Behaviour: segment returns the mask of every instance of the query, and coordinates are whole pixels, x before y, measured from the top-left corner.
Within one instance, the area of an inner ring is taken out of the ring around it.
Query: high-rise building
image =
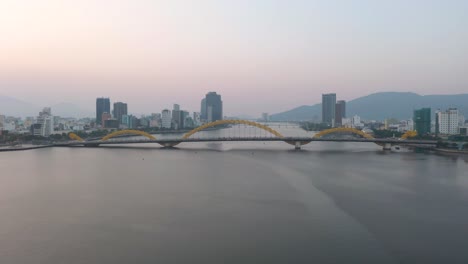
[[[128,115],[128,111],[127,104],[122,102],[117,102],[113,104],[113,115],[116,120],[118,120],[119,124],[123,123],[122,122],[122,116],[124,115]]]
[[[162,112],[162,128],[170,129],[171,127],[171,123],[172,117],[171,119],[171,114],[170,110],[166,109],[165,108]]]
[[[205,100],[206,104],[206,119],[208,122],[212,122],[223,119],[223,107],[221,97],[221,95],[219,95],[215,92],[208,92],[210,93],[206,94]]]
[[[191,116],[190,115],[188,111],[186,111],[182,110],[181,112],[180,110],[180,121],[179,128],[186,128],[187,126],[185,122],[187,117]]]
[[[429,108],[423,108],[418,110],[414,110],[413,117],[413,126],[416,131],[417,131],[418,135],[425,135],[430,133],[431,131],[431,109]]]
[[[328,94],[322,94],[322,123],[325,123],[329,125],[334,126],[335,121],[336,99],[336,95],[335,93],[332,93]]]
[[[269,122],[269,120],[270,118],[268,113],[262,113],[262,118],[260,119],[264,122]]]
[[[182,128],[183,124],[181,116],[180,105],[176,104],[173,105],[172,116],[172,122],[174,129],[178,130],[176,129]]]
[[[201,101],[201,107],[200,116],[201,120],[205,121],[207,120],[206,105],[206,98],[203,98]]]
[[[441,134],[454,135],[459,133],[459,114],[458,109],[454,108],[450,108],[446,111],[442,112],[437,112],[436,119],[436,129],[438,129],[436,132]]]
[[[342,119],[345,118],[346,118],[346,103],[344,100],[340,100],[336,102],[335,107],[335,124],[338,125],[342,125]]]
[[[109,113],[111,113],[110,108],[110,99],[108,98],[97,98],[96,101],[96,125],[104,123],[102,121],[102,114],[106,112]]]

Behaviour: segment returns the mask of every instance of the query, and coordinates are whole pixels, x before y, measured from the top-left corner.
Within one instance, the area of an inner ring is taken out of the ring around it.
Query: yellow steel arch
[[[275,130],[270,128],[270,127],[260,124],[259,123],[245,120],[220,120],[205,124],[194,129],[190,131],[183,136],[183,140],[188,138],[194,134],[207,128],[208,128],[220,125],[229,124],[242,124],[256,127],[264,130],[278,137],[283,138],[284,136]]]
[[[326,135],[336,133],[351,133],[359,135],[365,138],[372,139],[374,139],[374,137],[360,130],[352,128],[348,128],[345,127],[341,128],[333,128],[325,130],[322,131],[314,135],[314,138],[319,138]]]
[[[108,140],[111,138],[116,137],[122,135],[128,135],[130,134],[144,136],[152,140],[156,140],[156,138],[150,134],[143,131],[137,130],[118,130],[120,131],[116,131],[107,135],[100,140],[104,141]]]
[[[417,131],[408,131],[402,135],[401,138],[402,139],[406,139],[417,136],[417,134],[418,136]]]
[[[84,139],[83,139],[79,136],[76,134],[72,132],[68,134],[68,135],[70,139],[80,141],[84,141]]]

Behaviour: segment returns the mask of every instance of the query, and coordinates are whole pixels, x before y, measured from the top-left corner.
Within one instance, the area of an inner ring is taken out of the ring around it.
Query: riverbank
[[[4,152],[19,151],[29,150],[45,148],[54,147],[54,145],[32,145],[28,146],[12,147],[0,147],[0,152]]]
[[[433,151],[437,152],[435,153],[449,154],[464,155],[468,155],[468,150],[459,150],[449,149],[435,148]]]

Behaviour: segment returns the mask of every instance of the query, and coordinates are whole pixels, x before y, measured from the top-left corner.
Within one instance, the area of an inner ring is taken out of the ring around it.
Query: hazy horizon
[[[338,99],[349,100],[377,92],[392,91],[422,94],[466,94],[468,85],[466,66],[468,59],[468,2],[464,1],[354,1],[350,2],[330,1],[277,1],[273,0],[241,1],[145,1],[114,0],[92,1],[47,0],[39,1],[3,0],[0,5],[0,94],[45,106],[65,102],[72,103],[87,109],[93,109],[96,97],[110,97],[113,102],[120,101],[128,103],[130,112],[141,113],[157,112],[178,102],[184,110],[199,111],[200,101],[208,91],[215,91],[222,95],[226,115],[245,114],[258,117],[261,112],[276,113],[302,105],[312,105],[319,102],[322,93],[336,92]]]

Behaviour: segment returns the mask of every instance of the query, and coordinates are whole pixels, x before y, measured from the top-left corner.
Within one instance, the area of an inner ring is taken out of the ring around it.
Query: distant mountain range
[[[4,96],[0,96],[0,115],[15,116],[23,117],[30,116],[37,116],[39,112],[43,107],[39,106],[10,97]],[[50,105],[53,115],[64,117],[73,117],[77,118],[88,117],[93,117],[93,112],[80,108],[80,107],[70,103],[58,103],[60,104]]]
[[[425,107],[431,108],[433,114],[436,109],[444,110],[450,107],[455,107],[459,109],[462,114],[468,116],[468,94],[444,95],[426,95],[424,96],[413,93],[405,92],[383,92],[372,94],[349,101],[346,106],[346,112],[348,117],[356,115],[360,116],[363,120],[383,120],[389,118],[404,119],[408,119],[412,118],[413,110]],[[321,103],[309,106],[305,105],[284,112],[271,115],[270,119],[273,121],[312,121],[321,122]]]
[[[407,119],[412,118],[413,110],[425,107],[431,107],[433,114],[436,109],[444,110],[450,107],[455,107],[459,109],[461,113],[468,117],[468,94],[446,95],[430,95],[422,96],[414,93],[392,92],[381,92],[358,98],[347,102],[346,108],[347,116],[351,117],[358,114],[363,120],[383,120],[388,118]],[[271,115],[270,118],[273,121],[321,121],[321,104],[303,105],[288,111]],[[0,96],[0,114],[10,116],[37,116],[43,107],[39,106],[10,97],[4,96]],[[53,115],[64,117],[73,117],[77,118],[94,116],[93,112],[70,103],[61,103],[59,104],[51,105]]]

